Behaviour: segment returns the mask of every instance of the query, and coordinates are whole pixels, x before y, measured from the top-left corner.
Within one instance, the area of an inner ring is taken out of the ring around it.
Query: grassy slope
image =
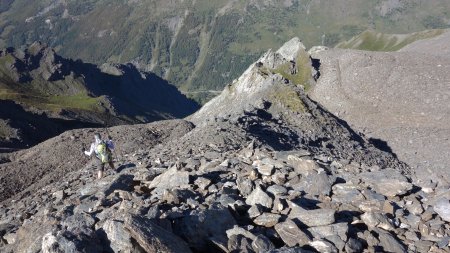
[[[343,42],[339,43],[336,47],[340,48],[353,49],[373,51],[396,51],[413,42],[424,39],[432,38],[440,35],[446,30],[439,29],[434,30],[426,30],[426,31],[408,34],[387,34],[379,33],[372,31],[366,31],[354,37],[348,41]]]
[[[209,0],[185,1],[145,0],[135,3],[126,1],[86,0],[79,1],[69,0],[66,6],[58,5],[28,23],[23,22],[27,18],[36,15],[37,10],[41,11],[53,1],[34,1],[16,0],[8,12],[0,14],[0,25],[3,44],[16,46],[40,40],[60,49],[59,53],[65,56],[82,59],[89,62],[102,63],[106,61],[123,62],[139,62],[143,68],[151,69],[157,74],[164,77],[185,91],[221,90],[224,85],[240,75],[247,66],[269,48],[277,48],[294,36],[299,36],[307,47],[322,44],[333,46],[342,41],[347,40],[365,30],[372,28],[379,32],[394,33],[408,33],[441,26],[443,21],[450,20],[450,13],[446,12],[450,7],[450,3],[444,0],[420,1],[416,0],[410,1],[401,8],[385,13],[380,13],[378,5],[380,1],[335,0],[332,4],[328,1],[292,0],[293,5],[286,7],[282,6],[285,1],[274,0],[268,6],[260,3],[269,1],[257,1],[260,6],[249,6],[247,1],[241,0],[229,1]],[[69,18],[62,18],[66,8],[69,13]],[[45,22],[46,18],[50,20],[51,26]],[[179,26],[174,25],[178,19]]]
[[[8,100],[12,100],[16,102],[35,107],[42,110],[60,111],[62,109],[71,109],[98,112],[101,110],[97,103],[101,100],[98,98],[93,98],[88,96],[83,84],[76,80],[70,80],[58,81],[55,83],[48,82],[40,78],[34,78],[31,82],[23,83],[16,83],[11,76],[10,66],[15,61],[11,55],[0,57],[0,99]],[[56,87],[60,85],[76,87],[77,92],[74,94],[57,95],[46,92],[46,88],[52,87]]]

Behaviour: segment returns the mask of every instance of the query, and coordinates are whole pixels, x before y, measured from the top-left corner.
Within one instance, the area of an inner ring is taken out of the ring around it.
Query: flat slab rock
[[[275,225],[275,229],[287,246],[292,247],[298,245],[303,246],[308,244],[312,239],[309,235],[305,233],[296,225],[294,221],[293,221],[289,219],[284,222],[279,223]]]
[[[148,187],[151,189],[154,188],[166,189],[170,189],[178,187],[188,186],[189,184],[189,173],[187,172],[179,171],[174,167],[169,169],[165,172],[153,179]]]
[[[336,211],[333,209],[323,209],[307,210],[303,208],[292,202],[288,202],[291,208],[291,212],[289,214],[289,219],[298,219],[302,223],[309,227],[324,226],[329,225],[335,222],[335,215]]]
[[[412,184],[407,181],[409,180],[398,171],[393,169],[384,169],[378,171],[368,172],[360,174],[361,177],[364,182],[372,187],[376,192],[388,197],[392,197],[405,194],[413,188]]]
[[[156,225],[148,219],[138,216],[133,215],[128,217],[125,221],[125,227],[130,233],[131,237],[133,237],[146,252],[153,253],[161,252],[184,253],[192,252],[184,240],[168,231]]]

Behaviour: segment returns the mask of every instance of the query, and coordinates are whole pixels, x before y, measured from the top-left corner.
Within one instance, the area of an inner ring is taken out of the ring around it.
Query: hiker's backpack
[[[102,163],[106,163],[110,161],[111,156],[111,152],[107,145],[104,141],[103,141],[98,144],[96,149],[97,151],[98,156]]]

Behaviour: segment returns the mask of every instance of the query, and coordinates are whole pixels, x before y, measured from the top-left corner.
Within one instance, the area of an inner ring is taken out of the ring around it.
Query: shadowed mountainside
[[[2,127],[2,141],[11,147],[21,147],[35,144],[45,139],[51,131],[42,135],[39,131],[17,127],[25,124],[16,122],[35,114],[36,120],[43,113],[57,125],[60,133],[64,130],[79,127],[84,123],[83,127],[94,126],[109,126],[127,123],[140,123],[173,118],[182,118],[194,112],[199,107],[196,103],[188,99],[178,91],[176,87],[152,73],[140,72],[132,64],[120,65],[105,64],[98,66],[80,61],[62,58],[51,49],[40,43],[34,43],[24,51],[11,48],[1,51],[0,58],[0,99],[17,102],[23,109],[17,115],[9,112],[7,117],[1,117]],[[31,143],[29,138],[24,136],[36,135]],[[14,133],[10,137],[5,133]]]

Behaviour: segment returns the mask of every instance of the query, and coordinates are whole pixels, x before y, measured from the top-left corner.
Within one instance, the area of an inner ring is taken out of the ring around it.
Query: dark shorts
[[[104,171],[105,166],[107,163],[110,167],[110,168],[114,169],[114,166],[113,161],[110,161],[106,163],[101,162],[101,160],[99,159],[97,159],[97,167],[99,171]]]

